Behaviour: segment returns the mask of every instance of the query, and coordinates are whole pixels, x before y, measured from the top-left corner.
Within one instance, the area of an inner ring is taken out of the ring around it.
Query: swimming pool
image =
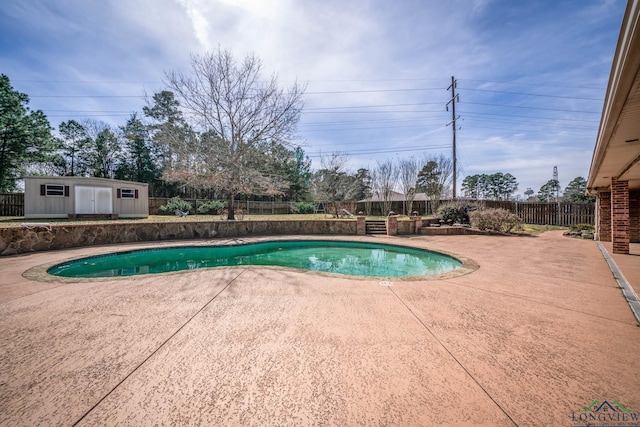
[[[163,273],[177,271],[230,266],[278,266],[355,276],[378,277],[408,277],[433,275],[446,273],[462,266],[462,262],[452,256],[432,251],[396,245],[346,241],[306,240],[276,241],[231,245],[207,246],[187,246],[127,251],[73,260],[56,265],[48,269],[48,273],[55,276],[81,278],[113,277]]]

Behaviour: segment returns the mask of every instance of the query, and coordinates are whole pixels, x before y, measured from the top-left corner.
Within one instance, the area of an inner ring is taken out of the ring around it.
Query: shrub
[[[491,230],[505,233],[509,233],[515,231],[522,230],[522,221],[518,216],[504,209],[487,209],[483,210],[478,210],[470,213],[471,225],[475,228],[482,230]]]
[[[575,224],[570,226],[569,231],[572,232],[579,232],[584,231],[584,230],[593,232],[595,229],[593,225],[589,224]]]
[[[439,218],[448,224],[458,223],[463,224],[470,224],[469,212],[479,209],[476,204],[460,201],[455,202],[449,202],[442,205],[438,208],[437,217]]]
[[[203,214],[219,214],[223,210],[225,206],[225,202],[213,200],[211,201],[205,202],[199,205],[197,209],[198,213]]]
[[[315,206],[313,203],[303,202],[295,202],[291,204],[291,209],[293,213],[300,214],[310,214],[315,213]]]
[[[184,212],[189,212],[193,209],[191,203],[181,199],[180,197],[173,197],[166,204],[159,207],[160,213],[166,215],[174,215],[177,210]]]

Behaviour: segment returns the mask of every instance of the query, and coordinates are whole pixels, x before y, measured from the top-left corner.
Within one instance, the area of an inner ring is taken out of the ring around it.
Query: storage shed
[[[24,178],[25,191],[24,206],[25,218],[66,218],[89,217],[131,218],[141,218],[148,217],[148,184],[135,182],[89,177],[60,177],[32,176]]]

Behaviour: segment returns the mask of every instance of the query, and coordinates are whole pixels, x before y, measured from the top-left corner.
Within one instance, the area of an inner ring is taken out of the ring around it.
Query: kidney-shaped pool
[[[293,241],[275,241],[246,244],[209,246],[186,246],[128,251],[78,259],[56,265],[46,270],[49,274],[62,277],[87,278],[128,276],[228,266],[279,266],[355,276],[378,277],[409,277],[433,275],[447,273],[462,266],[462,262],[452,256],[432,251],[396,245],[361,242],[313,240],[295,240]]]

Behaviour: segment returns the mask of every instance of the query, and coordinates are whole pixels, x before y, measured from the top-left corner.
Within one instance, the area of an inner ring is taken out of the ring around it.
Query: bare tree
[[[382,211],[384,215],[388,215],[391,210],[393,194],[397,184],[399,174],[399,170],[391,158],[382,162],[378,161],[373,169],[372,176],[372,184],[375,194],[377,194],[382,204]]]
[[[342,204],[347,201],[351,201],[356,198],[359,188],[358,181],[355,176],[350,175],[346,170],[347,156],[343,153],[336,152],[328,156],[322,157],[321,161],[322,169],[318,170],[314,175],[313,184],[314,193],[316,200],[327,201],[333,205],[334,209],[334,217],[339,218],[342,211]]]
[[[420,167],[418,160],[413,155],[408,159],[401,159],[398,164],[400,184],[403,193],[405,197],[405,214],[411,215],[413,204],[416,193],[416,184]]]
[[[262,63],[255,55],[249,55],[239,65],[229,51],[220,50],[191,58],[192,75],[171,72],[166,74],[166,84],[175,94],[179,101],[186,120],[201,136],[195,145],[187,141],[181,156],[176,156],[174,172],[199,187],[225,190],[228,198],[228,219],[234,219],[234,197],[239,193],[259,194],[272,193],[277,184],[269,174],[260,167],[258,160],[276,144],[290,145],[294,138],[297,124],[300,118],[304,88],[295,83],[286,90],[280,89],[275,75],[266,81],[261,78]]]

